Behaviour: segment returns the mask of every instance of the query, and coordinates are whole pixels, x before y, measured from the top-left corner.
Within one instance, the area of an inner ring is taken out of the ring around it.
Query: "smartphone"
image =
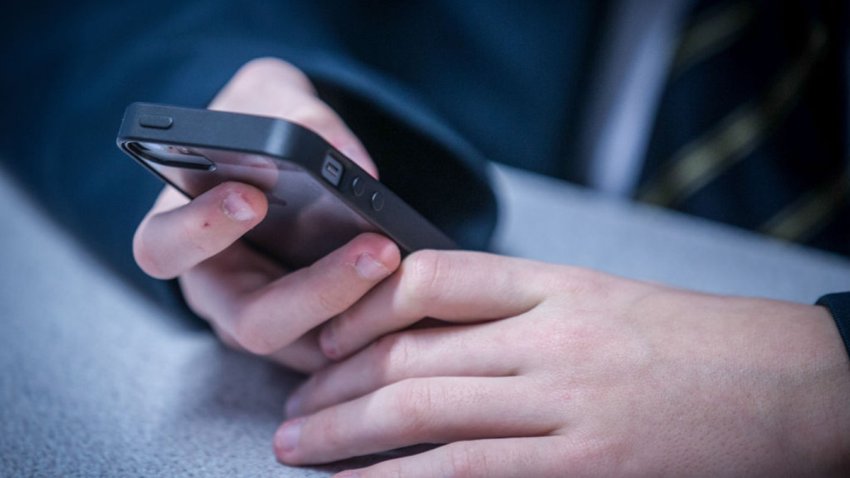
[[[381,233],[396,242],[404,255],[422,249],[456,249],[454,242],[398,196],[311,130],[297,124],[276,118],[135,102],[127,108],[117,138],[117,144],[127,154],[162,180],[191,199],[224,182],[237,181],[255,186],[266,193],[269,205],[267,217],[245,236],[252,245],[289,267],[302,267],[310,264],[364,232]]]

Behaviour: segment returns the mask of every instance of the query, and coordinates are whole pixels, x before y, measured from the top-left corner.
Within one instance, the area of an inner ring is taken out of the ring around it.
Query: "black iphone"
[[[238,181],[253,185],[266,193],[269,203],[267,218],[245,236],[253,245],[290,267],[302,267],[336,249],[360,233],[369,231],[381,233],[396,242],[404,254],[421,249],[451,249],[456,247],[453,241],[391,191],[309,129],[281,119],[207,110],[135,102],[126,109],[117,139],[120,148],[157,176],[192,199],[224,181]]]

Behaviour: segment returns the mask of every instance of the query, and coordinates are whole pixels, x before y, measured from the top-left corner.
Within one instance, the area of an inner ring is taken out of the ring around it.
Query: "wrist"
[[[818,476],[848,476],[850,472],[850,361],[842,339],[829,312],[823,307],[813,306],[808,317],[810,327],[805,328],[811,335],[799,338],[810,342],[810,353],[797,355],[795,362],[789,363],[794,391],[785,411],[789,421],[783,431],[788,439],[794,442],[792,449],[800,451],[799,464],[806,470],[798,470],[807,474],[814,472]]]

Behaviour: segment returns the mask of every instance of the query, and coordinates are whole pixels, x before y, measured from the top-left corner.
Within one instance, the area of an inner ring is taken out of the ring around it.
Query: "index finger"
[[[308,267],[294,271],[256,289],[249,288],[255,281],[249,277],[257,274],[256,268],[244,267],[244,259],[223,254],[206,261],[186,273],[181,278],[187,289],[205,291],[201,307],[207,311],[206,315],[231,336],[244,348],[253,353],[265,355],[287,346],[312,329],[345,310],[396,269],[400,260],[398,248],[391,240],[373,233],[364,233]],[[232,264],[237,259],[241,264]]]
[[[133,245],[134,256],[138,265],[149,275],[162,279],[174,278],[203,261],[217,254],[232,244],[262,220],[267,212],[268,203],[262,192],[246,184],[228,182],[219,185],[200,195],[190,202],[172,187],[166,187],[149,213],[140,224],[134,236]]]
[[[545,280],[547,265],[498,255],[461,251],[419,251],[406,258],[398,272],[345,312],[325,325],[320,336],[321,349],[329,358],[336,359],[348,356],[382,335],[405,328],[427,317],[464,323],[504,318],[519,315],[530,310],[543,301],[545,290],[534,285]]]

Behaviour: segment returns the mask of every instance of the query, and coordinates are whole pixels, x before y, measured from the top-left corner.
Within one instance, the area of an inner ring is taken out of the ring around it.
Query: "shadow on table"
[[[272,438],[275,430],[285,418],[283,408],[287,397],[305,377],[300,374],[260,359],[217,346],[208,348],[186,362],[181,373],[185,378],[180,387],[170,399],[178,403],[172,408],[174,414],[162,423],[161,437],[178,442],[177,447],[183,447],[183,454],[196,457],[213,456],[216,463],[228,461],[243,473],[261,464],[266,465],[275,459],[272,450]],[[431,449],[433,445],[417,445],[379,454],[354,458],[325,465],[296,468],[305,476],[319,476],[348,469],[364,467],[388,459],[419,453]],[[291,467],[275,464],[281,470],[294,471]]]

